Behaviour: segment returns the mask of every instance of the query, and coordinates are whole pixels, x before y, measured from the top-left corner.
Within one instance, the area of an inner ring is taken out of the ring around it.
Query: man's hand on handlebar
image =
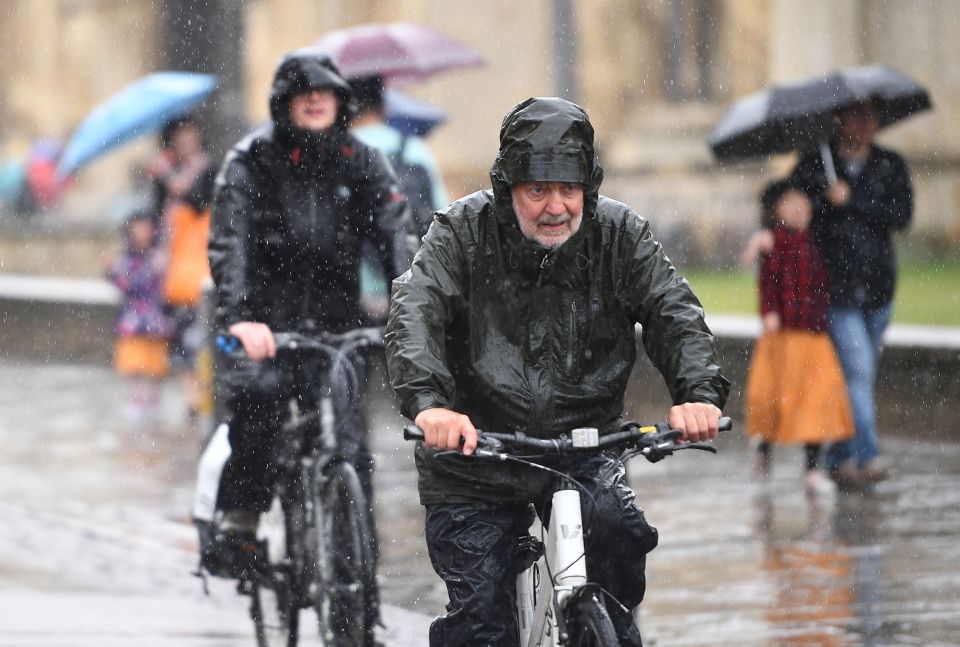
[[[468,455],[473,453],[477,445],[477,431],[469,417],[451,410],[442,408],[430,408],[422,411],[415,417],[415,423],[424,433],[424,447],[445,450],[456,450],[461,449],[461,439],[463,454]]]
[[[257,362],[276,356],[276,345],[274,337],[270,329],[266,324],[257,322],[238,322],[228,328],[229,333],[240,341],[246,354],[252,361]]]
[[[682,439],[692,442],[698,442],[716,439],[719,431],[719,421],[722,411],[714,405],[708,403],[689,402],[674,406],[670,410],[668,420],[670,427],[683,432]]]

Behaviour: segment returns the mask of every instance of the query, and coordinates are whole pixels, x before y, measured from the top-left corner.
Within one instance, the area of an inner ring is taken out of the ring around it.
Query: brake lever
[[[716,454],[717,452],[717,448],[711,444],[707,443],[693,442],[695,443],[689,443],[679,444],[675,446],[674,450],[689,449],[694,449],[706,451]]]
[[[671,455],[677,446],[672,442],[659,442],[643,448],[640,452],[649,462],[653,463],[658,462],[667,456]]]
[[[504,447],[504,443],[498,439],[482,435],[478,437],[478,443],[473,455],[480,458],[494,458],[499,457]],[[434,454],[434,458],[441,458],[455,455],[464,456],[461,448],[456,450],[446,450],[440,451]]]
[[[640,452],[649,462],[653,463],[657,462],[679,450],[689,449],[693,449],[705,451],[716,454],[718,450],[712,444],[696,442],[690,443],[678,443],[674,441],[682,434],[678,431],[667,432],[662,433],[656,442],[643,448]]]
[[[654,445],[659,445],[663,443],[671,443],[682,436],[682,432],[681,431],[668,428],[650,435],[651,446]]]

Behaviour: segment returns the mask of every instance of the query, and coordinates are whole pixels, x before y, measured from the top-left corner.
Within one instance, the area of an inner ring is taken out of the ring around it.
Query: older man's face
[[[333,125],[337,117],[337,96],[334,90],[329,88],[320,88],[296,94],[290,100],[289,108],[291,121],[298,128],[310,131],[320,131],[325,130]]]
[[[560,246],[570,238],[580,227],[582,218],[584,197],[584,188],[582,184],[568,182],[537,181],[517,183],[511,187],[513,205],[521,231],[525,237],[551,249]]]

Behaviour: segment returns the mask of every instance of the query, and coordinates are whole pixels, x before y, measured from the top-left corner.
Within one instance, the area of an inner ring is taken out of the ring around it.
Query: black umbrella
[[[895,123],[913,114],[932,107],[927,91],[905,75],[884,66],[867,66],[842,69],[805,82],[771,87],[736,101],[730,108],[709,138],[709,144],[715,156],[722,161],[732,161],[785,152],[818,144],[828,153],[827,143],[833,134],[835,110],[845,106],[866,101],[873,101],[877,108],[881,127]],[[829,174],[833,160],[824,159]]]

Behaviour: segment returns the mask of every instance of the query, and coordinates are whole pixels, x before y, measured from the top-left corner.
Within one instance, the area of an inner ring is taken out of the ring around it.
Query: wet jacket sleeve
[[[906,228],[911,221],[913,209],[913,196],[912,187],[906,163],[901,156],[889,151],[881,151],[879,160],[871,160],[871,165],[863,170],[863,174],[873,176],[860,182],[854,182],[850,200],[844,209],[838,210],[841,216],[856,221],[869,222],[879,230],[901,230]],[[826,207],[825,193],[827,186],[823,162],[818,152],[810,152],[803,156],[791,176],[791,181],[808,195],[814,203],[815,212]]]
[[[388,366],[391,382],[400,402],[402,413],[412,419],[426,408],[452,408],[457,388],[446,362],[445,335],[456,313],[462,309],[466,270],[462,245],[445,217],[438,214],[408,272],[394,280],[386,338]]]
[[[913,206],[912,188],[906,164],[900,156],[887,153],[879,163],[880,168],[876,182],[861,182],[856,184],[847,205],[847,210],[853,219],[869,223],[879,229],[903,231],[909,224],[912,216]]]
[[[650,359],[664,377],[674,403],[707,402],[723,408],[729,389],[729,383],[722,374],[716,360],[715,340],[705,322],[703,308],[686,280],[680,277],[660,246],[653,238],[647,222],[628,213],[621,257],[626,259],[618,290],[637,322],[641,324],[643,344]]]
[[[378,254],[387,277],[392,280],[410,268],[415,237],[412,226],[412,217],[406,199],[399,190],[399,182],[386,160],[378,151],[371,149],[371,154],[362,174],[366,184],[361,200],[361,209],[369,216],[370,228],[368,235]]]
[[[208,248],[208,256],[213,280],[217,293],[217,319],[228,326],[241,321],[250,321],[252,316],[246,304],[248,293],[247,264],[250,244],[249,223],[256,193],[256,183],[247,158],[232,150],[228,155],[216,180]]]

